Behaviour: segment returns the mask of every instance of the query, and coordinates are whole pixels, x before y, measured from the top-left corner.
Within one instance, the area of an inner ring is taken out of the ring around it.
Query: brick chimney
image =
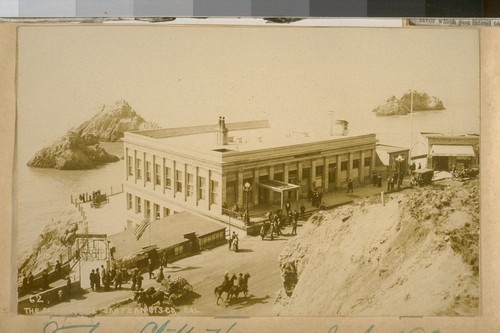
[[[220,145],[227,145],[228,143],[228,130],[225,123],[225,117],[220,116],[219,119],[217,131],[217,144]]]

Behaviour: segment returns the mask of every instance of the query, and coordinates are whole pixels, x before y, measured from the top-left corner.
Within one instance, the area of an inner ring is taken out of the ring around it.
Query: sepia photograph
[[[336,27],[179,25],[155,26],[137,25],[126,26],[68,25],[20,26],[17,38],[17,100],[14,222],[18,233],[12,235],[17,263],[17,311],[18,315],[209,317],[307,317],[402,316],[473,317],[481,315],[480,208],[480,60],[478,29],[395,28],[340,28]]]

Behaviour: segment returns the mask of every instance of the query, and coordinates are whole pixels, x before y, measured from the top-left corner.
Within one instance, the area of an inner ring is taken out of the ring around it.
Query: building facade
[[[453,136],[436,133],[422,133],[422,136],[426,139],[427,147],[427,163],[428,167],[437,170],[451,171],[455,168],[459,170],[479,166],[480,149],[479,148],[480,139],[479,135],[463,135]]]
[[[306,133],[281,132],[271,128],[267,120],[226,124],[222,117],[218,124],[211,125],[126,132],[124,139],[125,176],[124,189],[126,196],[127,217],[130,225],[137,224],[147,216],[157,219],[186,210],[223,220],[223,207],[243,206],[247,204],[252,207],[260,205],[283,205],[284,201],[306,197],[310,189],[315,188],[325,192],[334,191],[343,187],[349,179],[361,183],[368,181],[375,165],[376,134],[348,135],[345,127],[341,134],[315,138]]]

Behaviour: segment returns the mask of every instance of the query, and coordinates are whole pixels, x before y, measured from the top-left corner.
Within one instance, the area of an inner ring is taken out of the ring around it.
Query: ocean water
[[[124,160],[108,164],[92,170],[76,171],[65,171],[50,169],[29,168],[24,164],[32,156],[20,156],[19,160],[17,186],[17,225],[18,229],[17,242],[18,248],[17,257],[30,250],[36,240],[46,224],[64,210],[70,203],[70,195],[85,192],[91,192],[100,189],[109,193],[110,186],[118,190],[125,175]],[[340,112],[334,115],[336,119],[344,119],[349,121],[350,133],[376,133],[379,143],[408,148],[412,146],[413,156],[424,153],[420,132],[438,132],[449,134],[479,133],[479,113],[469,112],[467,107],[438,111],[418,112],[413,115],[382,117],[378,117],[372,112],[363,113]],[[122,156],[121,143],[101,145],[112,153]],[[327,116],[321,121],[311,124],[311,131],[320,126],[325,127],[328,120]],[[302,124],[299,117],[298,124]]]

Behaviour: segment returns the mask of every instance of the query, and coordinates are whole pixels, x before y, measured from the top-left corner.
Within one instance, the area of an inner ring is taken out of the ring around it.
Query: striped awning
[[[468,145],[433,145],[431,151],[431,156],[445,156],[466,157],[476,157],[472,146]]]

